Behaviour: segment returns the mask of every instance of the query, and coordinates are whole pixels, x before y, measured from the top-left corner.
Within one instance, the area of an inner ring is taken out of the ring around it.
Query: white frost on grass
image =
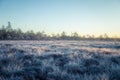
[[[0,76],[1,80],[49,80],[115,80],[120,80],[120,42],[106,41],[0,41]]]

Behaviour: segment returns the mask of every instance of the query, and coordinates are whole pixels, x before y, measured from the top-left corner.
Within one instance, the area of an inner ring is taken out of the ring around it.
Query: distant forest
[[[92,35],[86,35],[82,36],[77,33],[78,32],[71,33],[71,35],[67,35],[66,32],[63,31],[61,34],[55,34],[49,35],[47,34],[43,31],[39,32],[41,31],[35,33],[33,30],[28,31],[24,32],[20,29],[13,29],[10,22],[9,21],[7,26],[2,25],[2,27],[0,29],[0,40],[114,40],[112,39],[116,40],[120,40],[119,38],[110,38],[107,34],[101,35],[98,37],[93,36],[95,35],[90,36]]]

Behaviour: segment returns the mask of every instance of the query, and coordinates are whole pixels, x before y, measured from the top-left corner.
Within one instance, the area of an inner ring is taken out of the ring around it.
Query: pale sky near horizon
[[[98,35],[106,33],[110,36],[119,36],[120,38],[120,0],[0,0],[0,27],[3,25],[7,25],[7,22],[10,21],[12,25],[13,28],[21,28],[23,31],[32,30],[36,32],[36,31],[40,31],[44,30],[45,32],[49,34],[56,33],[60,33],[63,31],[67,32],[69,34],[72,32],[76,32],[82,35],[90,34],[91,35],[93,34],[97,36]]]

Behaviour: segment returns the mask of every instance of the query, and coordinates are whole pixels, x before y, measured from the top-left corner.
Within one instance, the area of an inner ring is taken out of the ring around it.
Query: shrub
[[[120,80],[120,70],[116,70],[118,69],[114,70],[111,70],[109,74],[110,80]]]
[[[94,65],[98,66],[99,64],[99,62],[97,60],[93,59],[85,59],[84,64],[85,67],[93,66]]]

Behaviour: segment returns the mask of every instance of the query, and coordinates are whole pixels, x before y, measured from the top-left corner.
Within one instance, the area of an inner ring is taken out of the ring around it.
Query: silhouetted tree
[[[66,40],[74,40],[87,39],[92,40],[90,39],[95,39],[95,36],[94,35],[90,36],[92,35],[85,35],[81,37],[79,35],[77,32],[71,33],[71,36],[67,35],[64,31],[60,34],[55,34],[57,35],[53,34],[52,35],[52,36],[46,34],[44,31],[40,32],[40,31],[36,33],[35,34],[33,30],[32,30],[24,32],[20,29],[19,28],[17,29],[13,29],[11,24],[9,21],[7,26],[2,25],[2,27],[0,29],[0,40],[61,40],[59,39]],[[110,39],[108,35],[106,33],[102,35],[101,35],[97,38],[96,39],[102,40],[107,39],[105,40]]]
[[[106,32],[104,35],[104,38],[109,38]]]
[[[71,34],[71,39],[74,40],[78,40],[80,38],[77,32],[75,32]]]
[[[65,40],[67,36],[65,32],[63,31],[61,34],[61,39]]]
[[[7,38],[7,35],[6,30],[4,25],[2,25],[2,28],[0,30],[0,39],[3,40]]]

